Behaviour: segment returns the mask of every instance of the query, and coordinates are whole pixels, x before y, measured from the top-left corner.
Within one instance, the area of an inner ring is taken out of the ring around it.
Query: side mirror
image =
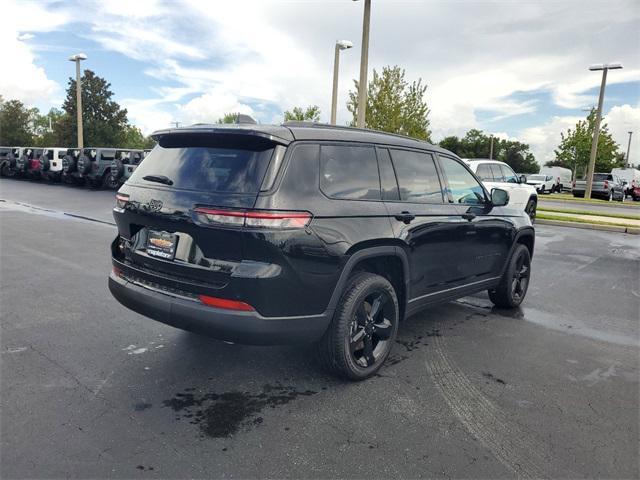
[[[525,175],[521,175],[519,179],[520,183],[526,183],[527,179]]]
[[[491,199],[493,206],[504,206],[508,205],[509,201],[509,193],[505,190],[497,188],[493,188],[491,192]]]

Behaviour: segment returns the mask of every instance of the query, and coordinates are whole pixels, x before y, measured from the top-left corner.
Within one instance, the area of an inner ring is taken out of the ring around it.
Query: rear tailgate
[[[127,240],[126,257],[128,264],[141,270],[167,279],[166,283],[176,286],[179,281],[181,288],[206,293],[212,288],[224,289],[230,280],[231,274],[243,259],[243,230],[232,225],[219,225],[196,213],[196,208],[247,209],[254,206],[264,177],[269,167],[276,144],[272,141],[249,136],[237,135],[172,134],[160,138],[159,144],[134,171],[131,177],[118,193],[120,207],[113,210],[120,235]],[[236,297],[238,292],[227,292]]]

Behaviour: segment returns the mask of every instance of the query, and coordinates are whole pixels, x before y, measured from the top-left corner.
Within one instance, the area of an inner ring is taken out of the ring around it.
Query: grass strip
[[[566,194],[546,194],[544,195],[538,195],[538,201],[543,203],[545,199],[546,200],[572,202],[585,204],[608,205],[613,204],[617,206],[627,207],[632,208],[638,208],[638,204],[633,205],[635,204],[631,199],[627,199],[624,203],[616,201],[614,202],[609,202],[608,200],[594,199],[587,199],[579,197],[574,197],[570,195]]]
[[[538,208],[538,212],[543,211],[545,212],[562,213],[580,215],[588,215],[609,217],[636,220],[640,220],[640,215],[629,214],[625,213],[610,213],[599,211],[578,210],[549,207],[543,205]]]
[[[628,227],[633,227],[626,224],[612,222],[602,221],[587,220],[579,217],[569,217],[550,214],[538,211],[536,215],[536,219],[551,220],[563,222],[568,222],[588,224],[607,225],[611,226]]]

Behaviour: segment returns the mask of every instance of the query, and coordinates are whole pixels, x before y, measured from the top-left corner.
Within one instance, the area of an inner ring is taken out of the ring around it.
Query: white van
[[[633,168],[614,168],[611,170],[611,174],[617,176],[622,180],[628,182],[624,187],[625,195],[632,195],[632,191],[634,187],[640,187],[640,170]]]
[[[550,175],[554,177],[556,186],[554,190],[558,192],[567,191],[571,191],[572,185],[572,172],[569,168],[557,167],[542,167],[540,171],[540,175]]]

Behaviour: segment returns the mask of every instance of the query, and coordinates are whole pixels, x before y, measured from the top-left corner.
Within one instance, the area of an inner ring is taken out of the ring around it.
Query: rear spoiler
[[[164,137],[178,135],[234,135],[252,137],[258,137],[273,143],[287,146],[294,138],[285,138],[269,131],[265,131],[258,128],[249,128],[245,125],[241,125],[227,124],[229,125],[211,126],[204,127],[200,126],[184,127],[159,130],[152,133],[151,137],[158,142]]]

